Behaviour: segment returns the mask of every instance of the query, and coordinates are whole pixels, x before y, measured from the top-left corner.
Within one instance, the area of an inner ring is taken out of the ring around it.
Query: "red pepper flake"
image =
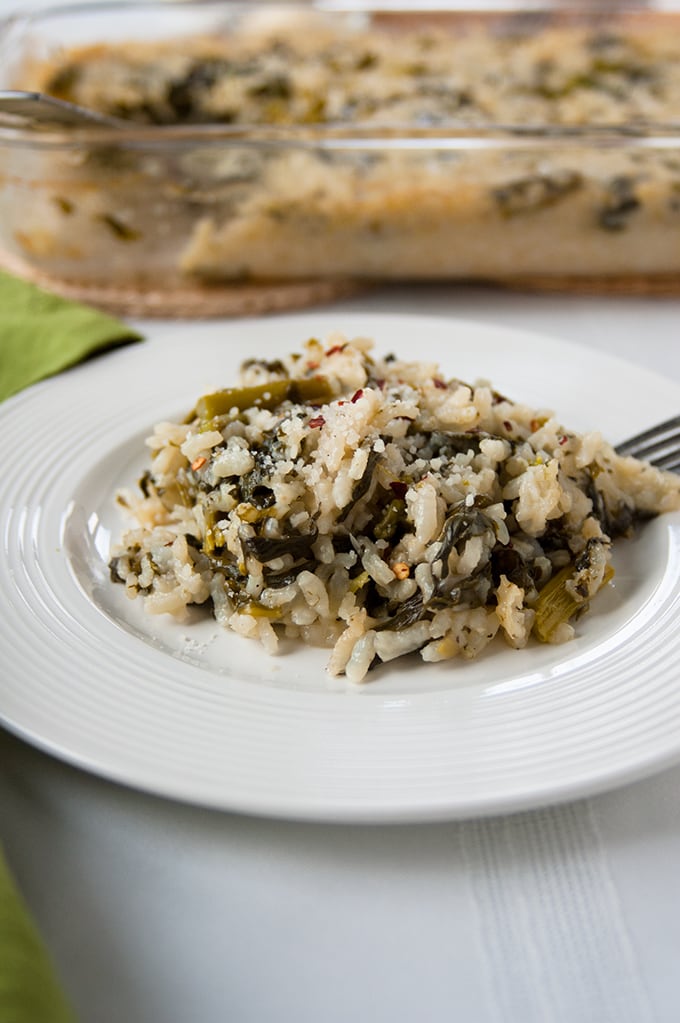
[[[383,390],[386,382],[384,378],[377,378],[374,382],[376,387],[381,390]]]
[[[433,383],[436,388],[441,389],[448,389],[446,382],[438,378],[433,378]]]
[[[323,416],[319,415],[309,420],[308,426],[313,429],[320,428],[325,425],[326,420]]]
[[[313,361],[309,361],[306,365],[308,370],[313,371],[319,369],[321,363]]]
[[[405,497],[408,489],[408,485],[401,481],[393,481],[390,483],[390,487],[397,497],[403,500]]]
[[[567,444],[569,439],[567,435],[562,435],[559,439],[559,446],[563,446]]]
[[[207,462],[206,457],[200,456],[193,461],[191,465],[191,470],[195,472],[204,466]]]
[[[355,403],[363,397],[364,391],[360,387],[354,394],[351,399],[351,403]]]
[[[341,352],[345,350],[347,344],[339,344],[341,345],[336,345],[327,350],[325,354],[328,357]]]

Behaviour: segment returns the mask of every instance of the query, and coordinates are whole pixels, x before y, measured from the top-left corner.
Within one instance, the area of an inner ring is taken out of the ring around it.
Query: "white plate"
[[[676,626],[680,600],[680,515],[660,517],[617,548],[615,584],[600,596],[570,645],[513,651],[499,642],[476,661],[425,665],[417,658],[382,667],[370,683],[357,687],[325,675],[326,652],[293,647],[275,658],[198,614],[190,624],[148,616],[107,579],[109,539],[124,525],[112,496],[119,485],[134,485],[144,460],[143,439],[157,420],[185,414],[199,393],[230,383],[240,359],[251,353],[272,357],[335,329],[374,336],[380,351],[439,361],[448,375],[490,379],[504,394],[556,411],[573,429],[599,428],[614,442],[678,409],[680,387],[620,361],[545,337],[446,319],[335,312],[242,322],[155,326],[145,344],[116,351],[23,393],[0,407],[0,448],[4,476],[0,507],[4,530],[0,556],[0,721],[34,744],[93,772],[154,792],[210,806],[270,815],[335,820],[404,820],[463,817],[525,808],[591,793],[660,768],[680,758],[680,631]]]

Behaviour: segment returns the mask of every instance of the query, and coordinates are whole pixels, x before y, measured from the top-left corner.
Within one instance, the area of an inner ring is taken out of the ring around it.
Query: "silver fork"
[[[625,441],[616,447],[616,451],[622,455],[630,455],[649,462],[660,468],[676,472],[680,471],[680,416],[676,416],[656,425]]]

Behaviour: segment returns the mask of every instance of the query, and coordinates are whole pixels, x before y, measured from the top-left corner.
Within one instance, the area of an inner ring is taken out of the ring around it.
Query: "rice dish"
[[[147,612],[181,617],[191,605],[206,605],[220,624],[276,653],[281,635],[331,649],[327,671],[360,683],[374,666],[417,651],[425,662],[476,657],[498,634],[515,649],[535,640],[559,644],[573,637],[575,622],[611,577],[611,541],[630,534],[638,522],[680,506],[680,478],[630,458],[621,458],[598,432],[579,434],[565,428],[549,410],[533,409],[508,399],[484,381],[471,384],[444,376],[438,365],[375,355],[372,340],[337,334],[323,340],[309,339],[298,352],[272,361],[247,359],[235,386],[201,397],[184,421],[159,423],[148,441],[152,463],[139,482],[140,492],[118,495],[135,524],[111,550],[111,577],[133,598],[142,595]]]

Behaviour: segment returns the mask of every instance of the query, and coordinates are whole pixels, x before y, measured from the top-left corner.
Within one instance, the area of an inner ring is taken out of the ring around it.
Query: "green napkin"
[[[98,351],[128,342],[142,340],[141,336],[124,323],[111,316],[82,304],[67,300],[0,271],[0,401],[35,382],[72,366]]]
[[[4,1023],[75,1023],[75,1018],[62,993],[50,959],[24,904],[8,872],[6,864],[0,850],[0,1020]]]

